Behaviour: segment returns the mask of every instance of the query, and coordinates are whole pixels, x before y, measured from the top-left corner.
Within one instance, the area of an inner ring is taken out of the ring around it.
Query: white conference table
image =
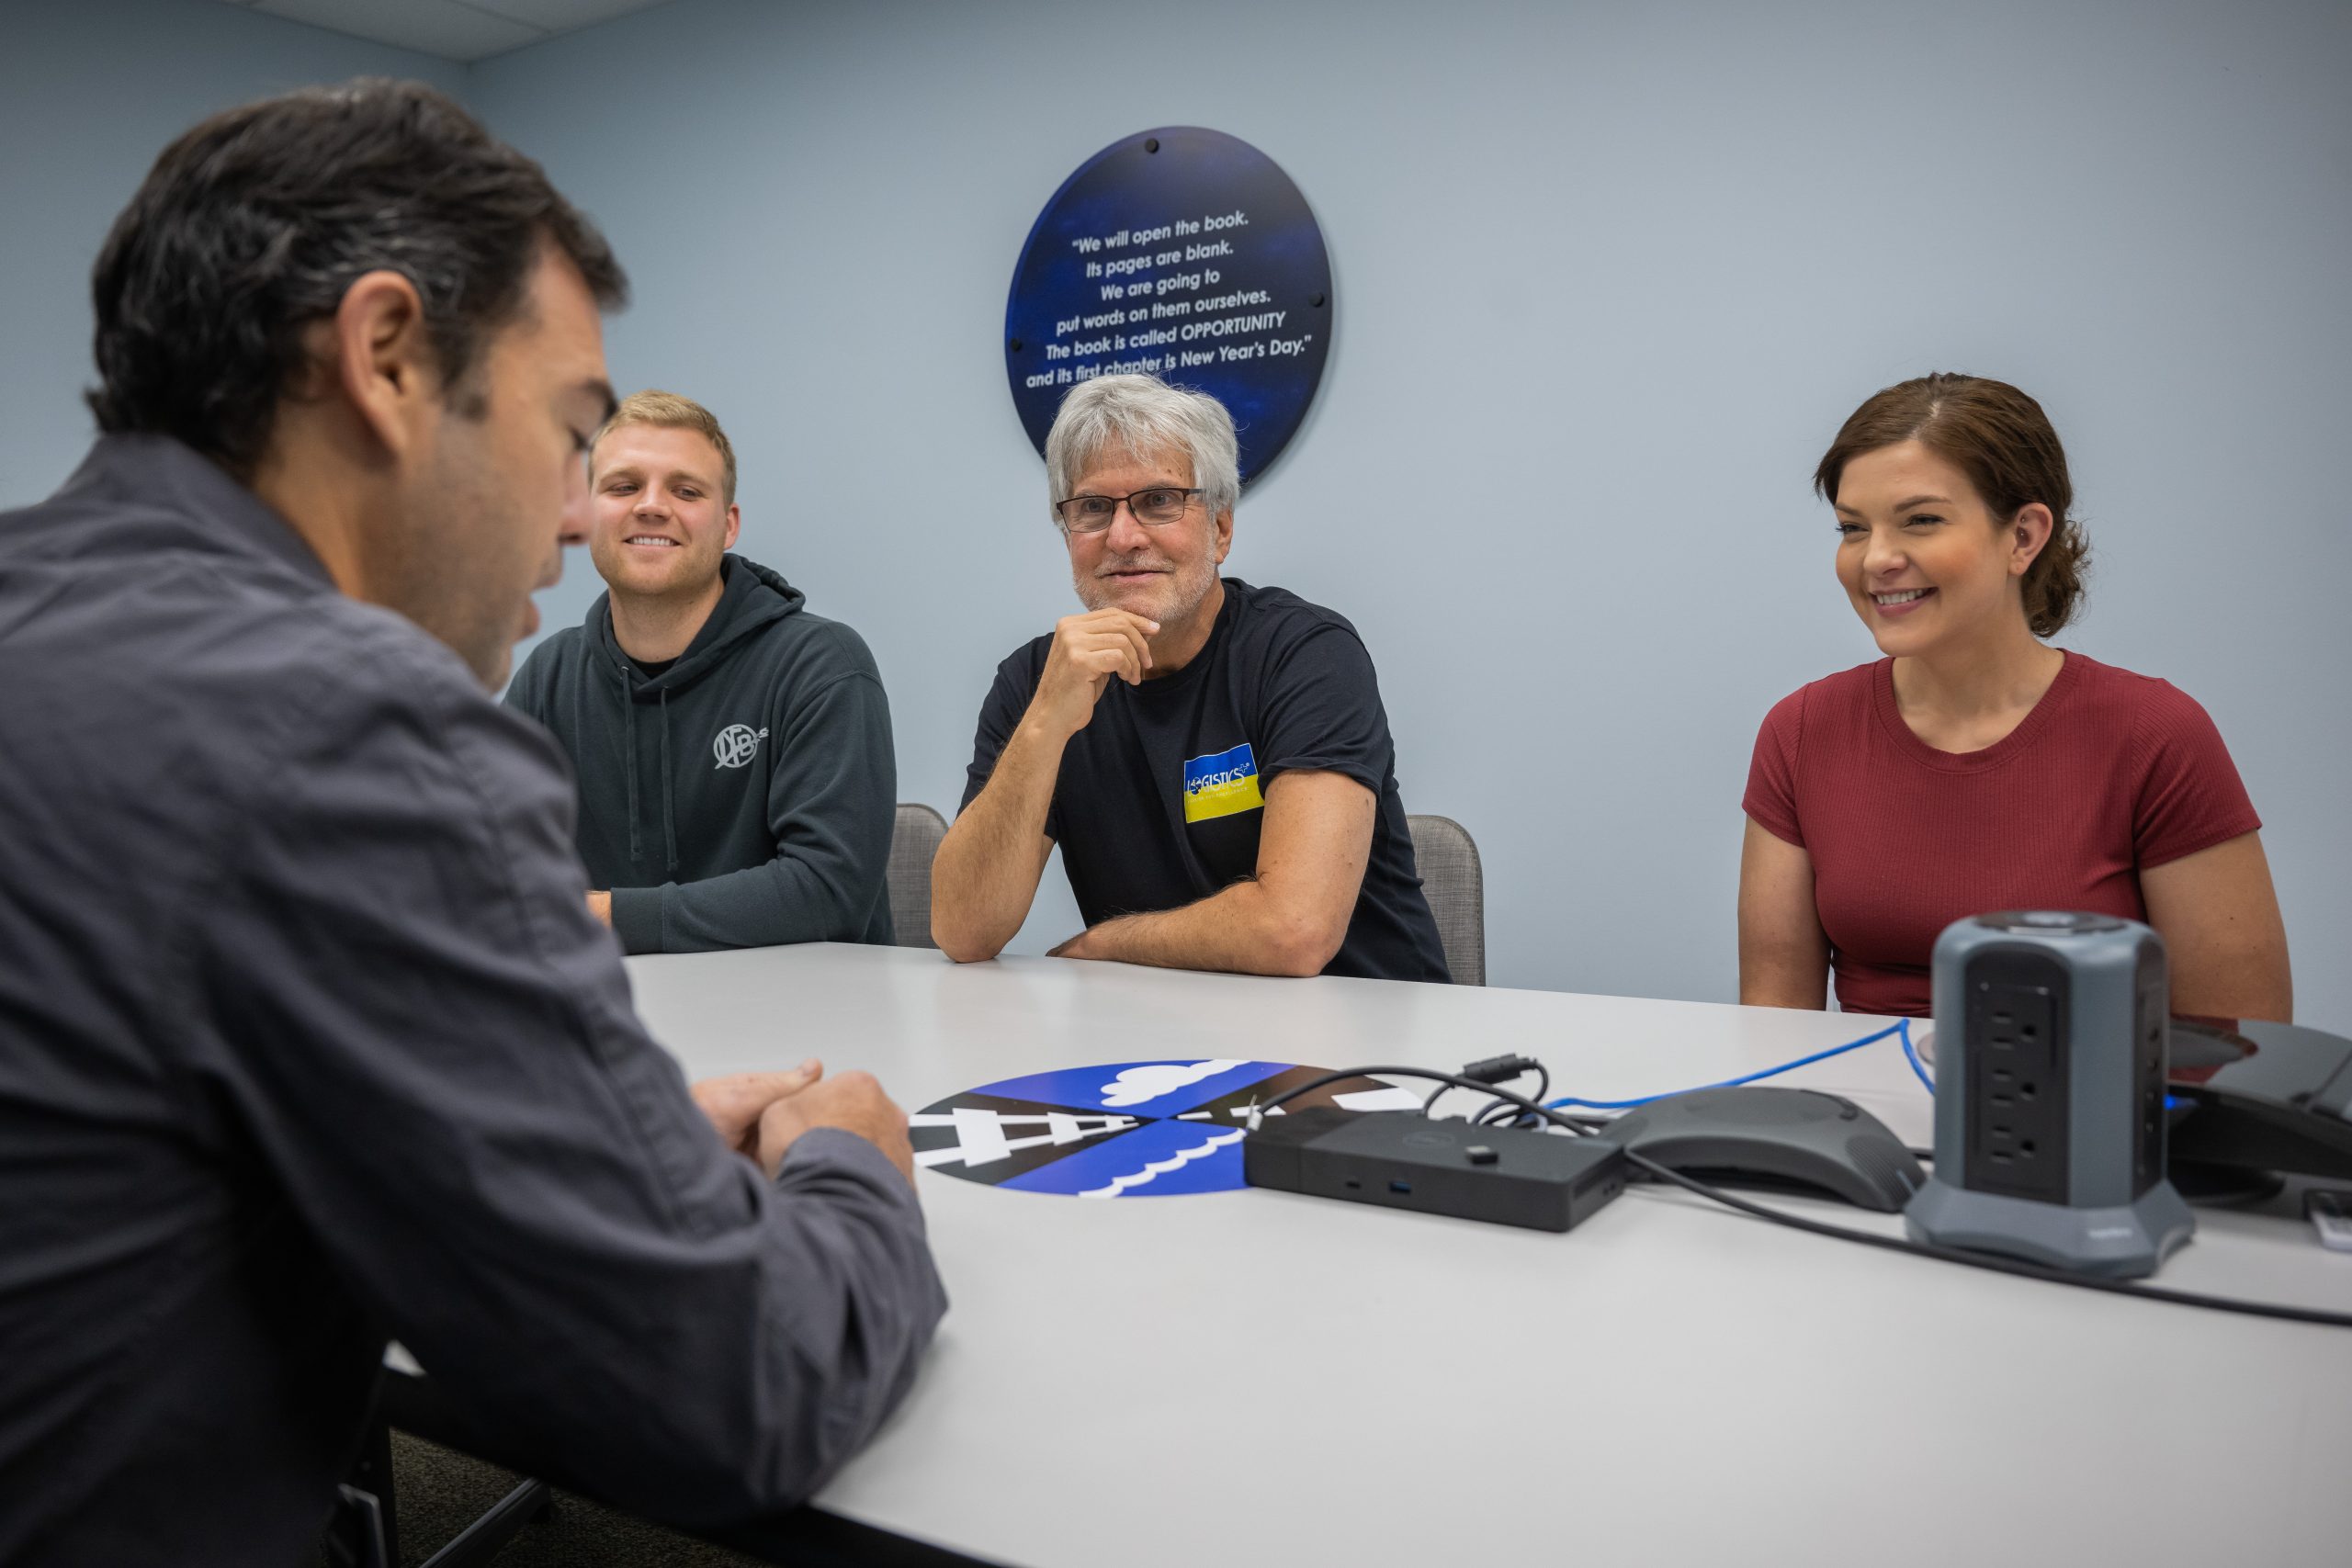
[[[1090,1201],[993,1188],[926,1170],[919,1184],[952,1307],[913,1393],[878,1438],[815,1500],[821,1509],[900,1535],[1023,1568],[1434,1563],[1491,1551],[1516,1562],[1638,1552],[1644,1564],[2219,1563],[2258,1568],[2352,1562],[2352,1332],[2123,1299],[1805,1236],[1665,1189],[1636,1189],[1569,1234],[1554,1235],[1261,1190]],[[694,1077],[792,1062],[871,1069],[910,1111],[1004,1077],[1091,1063],[1234,1056],[1341,1067],[1383,1061],[1442,1068],[1511,1050],[1543,1058],[1558,1092],[1611,1100],[1700,1085],[1844,1042],[1883,1020],[1538,991],[1198,975],[1033,957],[958,967],[931,950],[819,945],[628,962],[642,1017]],[[2292,1214],[2199,1211],[2198,1238],[2159,1277],[2177,1288],[2352,1310],[2352,1256],[2327,1253]],[[1890,1040],[1775,1081],[1848,1094],[1917,1146],[1929,1143],[1929,1100]],[[1811,1216],[1894,1233],[1898,1218],[1789,1198]]]

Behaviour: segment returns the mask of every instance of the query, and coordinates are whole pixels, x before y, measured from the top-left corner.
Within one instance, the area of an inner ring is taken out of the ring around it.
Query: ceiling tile
[[[379,0],[259,0],[254,10],[457,61],[468,62],[537,41],[548,35],[544,29],[493,14],[457,0],[401,0],[397,6]]]
[[[466,0],[481,9],[554,33],[587,27],[628,14],[666,4],[669,0]]]

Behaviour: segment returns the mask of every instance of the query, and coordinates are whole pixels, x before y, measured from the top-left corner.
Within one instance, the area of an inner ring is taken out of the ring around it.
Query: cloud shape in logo
[[[1219,1059],[1188,1063],[1152,1064],[1127,1068],[1102,1088],[1102,1104],[1107,1108],[1125,1108],[1142,1104],[1244,1065],[1239,1059]]]

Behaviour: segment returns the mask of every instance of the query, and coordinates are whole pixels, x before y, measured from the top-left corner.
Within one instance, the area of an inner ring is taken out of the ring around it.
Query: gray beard
[[[1197,583],[1186,585],[1180,580],[1170,580],[1182,596],[1160,618],[1164,627],[1186,622],[1196,613],[1208,596],[1216,581],[1216,563],[1207,563]],[[1092,575],[1073,572],[1073,585],[1081,603],[1089,611],[1117,607],[1111,586]]]

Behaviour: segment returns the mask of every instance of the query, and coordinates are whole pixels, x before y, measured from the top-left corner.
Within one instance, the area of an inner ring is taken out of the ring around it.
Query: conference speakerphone
[[[1320,1106],[1265,1119],[1242,1143],[1245,1180],[1254,1186],[1388,1207],[1557,1232],[1568,1230],[1613,1200],[1627,1184],[1630,1168],[1622,1150],[1600,1141],[1455,1120],[1440,1121],[1404,1111],[1361,1113]]]

